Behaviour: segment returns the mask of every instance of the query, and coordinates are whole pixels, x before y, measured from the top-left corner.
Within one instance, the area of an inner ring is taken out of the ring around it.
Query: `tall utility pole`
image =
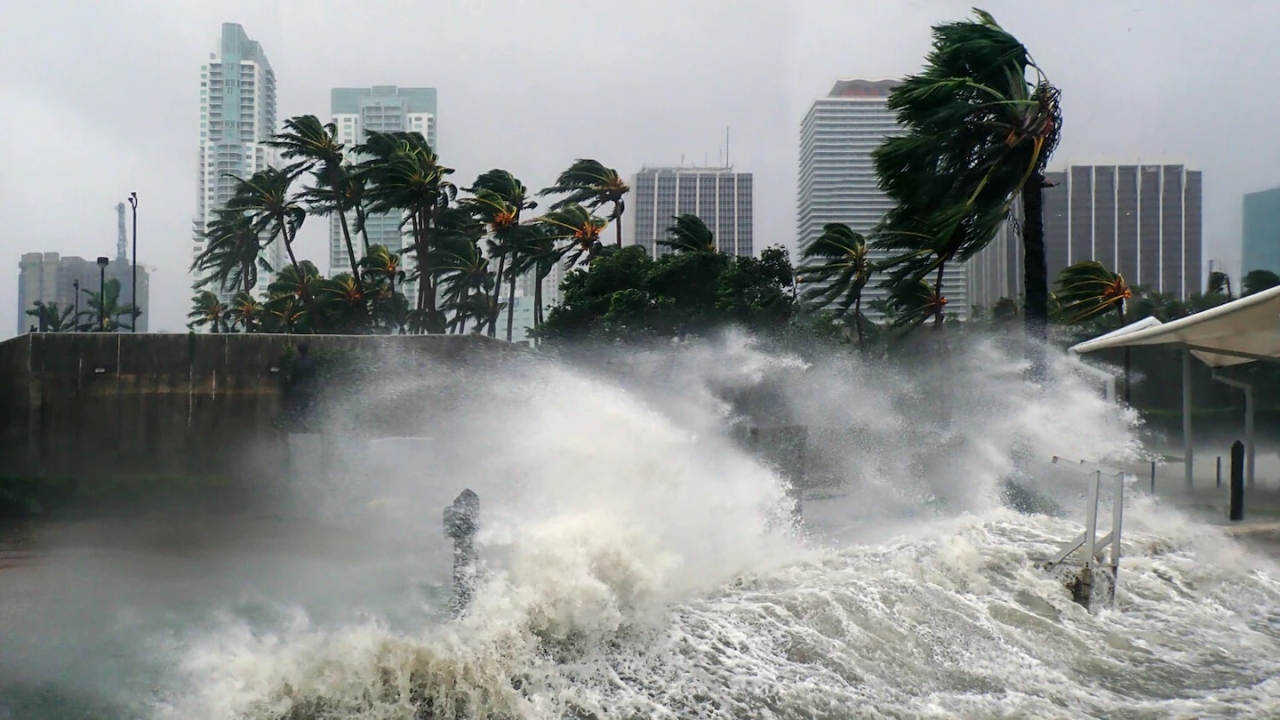
[[[99,302],[99,314],[98,331],[102,332],[106,330],[107,322],[106,323],[105,288],[105,271],[109,263],[109,258],[105,257],[97,257],[97,264],[100,269],[100,288],[98,300]]]
[[[132,272],[130,301],[132,318],[131,325],[131,332],[137,333],[139,310],[137,295],[137,204],[137,192],[131,192],[129,200],[132,210]]]

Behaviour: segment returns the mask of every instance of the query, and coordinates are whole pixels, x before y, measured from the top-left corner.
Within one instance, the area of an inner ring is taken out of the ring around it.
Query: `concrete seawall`
[[[285,434],[280,422],[281,362],[300,341],[309,343],[314,357],[344,355],[360,365],[377,364],[370,372],[411,379],[414,407],[420,410],[431,387],[447,388],[449,371],[517,353],[517,346],[477,336],[301,336],[258,334],[146,334],[32,333],[0,343],[0,476],[11,478],[183,477],[204,476],[244,478],[277,472],[288,453]],[[392,428],[374,428],[371,433],[399,434]],[[383,391],[381,399],[402,394]]]

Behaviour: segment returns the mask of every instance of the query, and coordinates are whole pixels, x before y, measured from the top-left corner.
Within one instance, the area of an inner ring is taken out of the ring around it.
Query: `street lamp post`
[[[132,210],[132,272],[130,301],[131,309],[131,332],[137,332],[137,324],[139,306],[137,296],[137,211],[138,201],[136,192],[131,192],[128,200]]]
[[[74,314],[73,318],[77,328],[79,321],[79,302],[80,284],[78,279],[73,279],[74,297]]]
[[[100,256],[96,262],[100,269],[99,315],[99,331],[106,331],[105,280],[105,271],[109,263],[109,258]]]

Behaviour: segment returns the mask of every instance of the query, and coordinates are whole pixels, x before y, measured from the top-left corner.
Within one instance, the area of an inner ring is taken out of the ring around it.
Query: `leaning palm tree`
[[[802,256],[804,262],[799,273],[802,282],[810,286],[804,293],[804,299],[818,310],[835,305],[833,316],[841,319],[852,310],[859,346],[864,347],[865,337],[861,307],[863,292],[873,272],[873,267],[864,237],[841,222],[824,225],[823,233],[806,248]]]
[[[399,330],[402,326],[395,323],[400,314],[396,309],[397,298],[405,298],[397,289],[397,282],[402,283],[407,277],[400,254],[388,250],[385,246],[378,244],[370,246],[360,263],[367,280],[371,280],[377,290],[374,294],[376,301],[375,315],[389,322],[391,331]]]
[[[230,321],[230,310],[219,298],[215,292],[203,290],[193,297],[191,309],[188,314],[188,327],[192,329],[207,327],[213,333],[226,333],[231,332]]]
[[[600,241],[601,233],[607,225],[607,221],[592,214],[581,205],[572,205],[548,212],[539,218],[538,222],[546,228],[547,236],[556,241],[569,241],[571,249],[566,253],[569,266],[574,265],[584,260],[588,263],[598,255],[602,248]]]
[[[26,315],[36,318],[39,332],[67,332],[75,330],[74,306],[69,306],[61,309],[56,302],[46,304],[42,301],[35,301],[31,309],[26,310]]]
[[[214,220],[209,223],[205,230],[206,247],[196,258],[191,267],[191,271],[203,274],[196,284],[197,290],[215,282],[222,291],[238,290],[250,294],[257,283],[259,272],[272,272],[273,268],[262,255],[262,244],[252,218],[243,211],[223,208],[216,211]]]
[[[435,274],[430,265],[433,233],[440,215],[456,195],[456,188],[447,178],[454,170],[440,165],[438,157],[420,133],[381,133],[369,131],[365,144],[356,147],[356,152],[369,158],[357,167],[357,176],[363,184],[369,214],[397,211],[405,213],[405,224],[411,228],[413,242],[407,250],[413,253],[417,263],[417,277],[419,282],[417,311],[427,332],[441,332],[444,328],[443,319],[436,307]]]
[[[898,204],[897,212],[887,215],[883,232],[929,238],[928,261],[921,260],[922,248],[907,251],[898,259],[916,264],[898,278],[907,294],[915,293],[914,284],[948,262],[963,262],[985,246],[1007,218],[1015,198],[1022,197],[1025,272],[1025,311],[1029,332],[1042,337],[1047,332],[1048,286],[1043,237],[1043,171],[1061,133],[1059,94],[1031,58],[1025,46],[997,24],[989,14],[976,9],[977,20],[944,24],[933,27],[933,45],[922,74],[911,76],[890,93],[888,103],[906,132],[887,141],[873,154],[882,189]]]
[[[1209,273],[1207,285],[1207,294],[1224,296],[1228,299],[1232,298],[1232,289],[1230,277],[1225,272],[1219,271],[1213,271]]]
[[[543,284],[566,254],[574,246],[561,246],[556,243],[557,231],[555,227],[536,221],[526,225],[528,231],[522,242],[514,260],[512,271],[518,275],[533,273],[534,298],[533,323],[535,328],[543,321]]]
[[[467,191],[475,193],[474,208],[480,218],[489,225],[491,237],[490,255],[499,258],[498,280],[508,282],[507,320],[506,339],[512,341],[516,282],[522,273],[516,270],[531,235],[527,226],[521,225],[521,216],[524,211],[536,209],[538,203],[528,200],[528,188],[510,172],[502,169],[493,169],[480,175]],[[497,307],[497,296],[495,293],[492,318],[489,327],[491,336],[496,335]]]
[[[454,235],[444,240],[437,252],[434,264],[440,279],[443,305],[451,314],[448,326],[451,331],[465,333],[468,321],[474,319],[476,332],[480,332],[491,319],[491,307],[495,301],[495,277],[489,266],[489,262],[476,239]]]
[[[666,229],[666,238],[658,241],[658,245],[672,250],[678,253],[717,252],[717,247],[713,234],[700,217],[693,214],[683,214],[672,218],[674,224]]]
[[[313,184],[304,190],[303,195],[312,214],[325,216],[337,215],[355,285],[361,297],[360,304],[368,310],[365,290],[354,250],[347,214],[359,205],[358,180],[351,179],[352,169],[345,162],[344,145],[337,140],[337,126],[333,123],[323,124],[315,115],[305,115],[286,119],[283,132],[275,134],[267,144],[280,150],[281,158],[296,161],[285,170],[294,177],[308,171],[312,176]]]
[[[582,205],[593,211],[609,202],[613,206],[608,220],[616,224],[616,245],[621,248],[622,240],[621,219],[625,210],[624,198],[630,189],[615,169],[608,168],[594,159],[578,159],[556,179],[555,184],[541,191],[539,195],[565,195],[551,206],[552,211],[577,205]]]
[[[292,178],[287,172],[274,168],[265,168],[246,179],[236,178],[236,191],[226,205],[227,211],[247,214],[251,218],[253,231],[260,237],[265,236],[264,247],[279,239],[283,241],[292,266],[296,272],[301,272],[293,247],[298,232],[306,218],[306,212],[291,194]]]
[[[263,316],[266,312],[263,305],[248,292],[240,292],[233,298],[229,309],[232,329],[239,327],[247,333],[258,332],[263,329]]]
[[[1132,293],[1123,276],[1106,269],[1101,263],[1094,261],[1084,261],[1064,268],[1059,275],[1057,298],[1065,321],[1072,324],[1082,323],[1114,310],[1121,325],[1125,323],[1125,303],[1132,297]]]
[[[306,332],[315,332],[323,328],[323,318],[318,309],[316,301],[323,279],[315,265],[309,261],[304,260],[300,264],[288,266],[282,270],[268,287],[269,298],[264,307],[273,327],[289,333]]]

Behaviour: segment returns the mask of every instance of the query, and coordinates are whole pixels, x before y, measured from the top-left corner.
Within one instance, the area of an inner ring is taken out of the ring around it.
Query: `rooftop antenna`
[[[726,126],[726,134],[725,157],[725,168],[731,168],[732,166],[730,161],[729,150],[729,128],[730,127]]]

